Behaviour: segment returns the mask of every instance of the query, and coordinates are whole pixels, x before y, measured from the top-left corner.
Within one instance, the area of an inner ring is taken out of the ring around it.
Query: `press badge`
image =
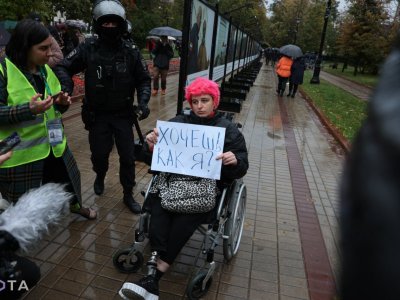
[[[47,121],[47,126],[49,142],[51,146],[54,146],[59,144],[62,143],[63,139],[63,129],[62,124],[60,119],[52,119],[54,120]]]

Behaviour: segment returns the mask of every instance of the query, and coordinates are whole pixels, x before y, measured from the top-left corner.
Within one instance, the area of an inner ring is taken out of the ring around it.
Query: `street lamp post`
[[[323,49],[326,32],[329,17],[331,8],[331,0],[328,0],[324,18],[324,24],[321,36],[321,39],[320,46],[317,58],[315,63],[313,76],[310,81],[311,84],[318,84],[320,83],[319,76],[321,68],[322,56]]]

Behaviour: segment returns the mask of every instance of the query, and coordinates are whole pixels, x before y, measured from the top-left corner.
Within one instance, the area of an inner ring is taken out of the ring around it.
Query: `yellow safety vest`
[[[21,143],[16,146],[13,150],[13,155],[0,166],[0,168],[8,168],[17,166],[40,160],[48,157],[51,148],[55,157],[60,157],[64,153],[66,146],[66,139],[63,132],[63,142],[52,147],[49,143],[47,125],[47,121],[57,119],[61,119],[61,114],[54,109],[54,105],[44,113],[36,115],[35,119],[22,122],[15,124],[0,125],[0,140],[2,140],[14,132],[18,133],[21,139]],[[14,106],[24,104],[30,102],[32,97],[37,93],[32,85],[24,75],[10,60],[6,58],[7,86],[8,97],[7,102],[9,106]],[[53,96],[62,90],[60,84],[54,73],[49,66],[45,65],[46,73],[47,71],[46,79],[48,87]],[[4,76],[4,71],[2,65],[0,65],[0,71]],[[48,96],[48,92],[45,88],[44,100]]]

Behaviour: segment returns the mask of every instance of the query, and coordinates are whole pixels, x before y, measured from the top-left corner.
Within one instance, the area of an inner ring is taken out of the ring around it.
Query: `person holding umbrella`
[[[293,59],[300,57],[303,55],[301,48],[296,45],[290,44],[280,47],[279,51],[282,56],[279,61],[276,67],[276,71],[278,75],[279,82],[278,87],[277,93],[278,91],[279,96],[283,96],[287,80],[291,75],[291,68],[293,63]]]
[[[302,56],[300,57],[295,59],[291,67],[291,74],[289,78],[289,92],[286,97],[290,97],[294,98],[298,88],[299,84],[302,84],[304,76],[305,66],[304,58]]]
[[[168,42],[168,37],[164,35],[161,36],[161,40],[157,42],[155,48],[151,51],[154,56],[153,65],[153,88],[152,95],[154,96],[158,94],[159,86],[159,78],[161,78],[161,94],[164,95],[166,94],[166,81],[169,68],[169,62],[171,58],[172,58],[174,54],[173,50],[171,46]]]
[[[293,60],[289,57],[285,55],[282,55],[277,64],[275,69],[278,76],[278,88],[277,90],[278,96],[282,97],[284,93],[286,86],[286,84],[291,74],[291,67],[293,63]]]

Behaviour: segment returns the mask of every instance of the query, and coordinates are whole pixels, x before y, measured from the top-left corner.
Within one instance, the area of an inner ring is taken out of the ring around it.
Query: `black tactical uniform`
[[[150,98],[151,86],[151,79],[146,64],[139,51],[128,42],[121,37],[126,30],[125,19],[123,25],[118,16],[108,14],[95,19],[95,27],[100,38],[88,39],[74,50],[55,68],[55,72],[61,82],[62,90],[71,93],[73,89],[72,75],[80,72],[85,71],[85,99],[82,108],[82,118],[85,124],[85,128],[89,130],[89,139],[93,169],[97,175],[94,185],[95,194],[101,195],[104,190],[104,180],[108,167],[108,159],[115,140],[120,159],[120,179],[124,192],[124,202],[133,213],[140,213],[140,205],[133,200],[132,193],[135,176],[133,124],[134,113],[133,106],[135,89],[137,92],[138,106],[141,111],[142,119],[147,117],[149,113],[147,105]],[[107,28],[101,27],[104,22],[118,22],[118,27],[111,27]],[[115,5],[120,2],[108,1],[99,2]]]

